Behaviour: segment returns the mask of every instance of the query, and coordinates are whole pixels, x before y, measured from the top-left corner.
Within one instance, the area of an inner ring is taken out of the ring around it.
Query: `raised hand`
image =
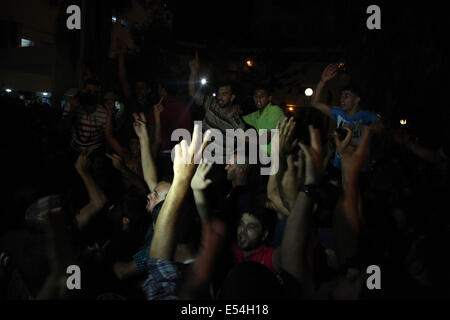
[[[334,78],[337,74],[339,68],[339,64],[335,63],[336,64],[331,64],[326,67],[322,74],[322,81],[326,82]]]
[[[199,164],[199,165],[191,182],[191,188],[195,191],[202,191],[206,189],[208,185],[212,183],[212,179],[205,179],[206,175],[208,174],[212,167],[212,164],[204,163]]]
[[[159,120],[160,118],[161,113],[164,111],[164,105],[163,107],[162,102],[165,98],[164,95],[160,100],[158,104],[154,105],[153,110],[155,118],[155,120]]]
[[[310,146],[307,146],[302,143],[298,143],[300,147],[304,153],[306,158],[305,167],[305,185],[315,184],[319,182],[323,172],[323,155],[321,139],[319,130],[314,128],[312,125],[309,125],[310,139]]]
[[[292,135],[294,131],[296,123],[295,122],[293,117],[289,117],[291,118],[285,118],[281,124],[279,122],[277,125],[277,129],[281,130],[280,131],[279,140],[279,146],[280,154],[284,155],[287,154],[292,151],[296,144],[297,144],[297,140],[293,141],[292,140]]]
[[[192,138],[192,142],[189,146],[185,139],[175,146],[175,155],[173,167],[174,171],[174,180],[177,179],[190,181],[194,173],[196,167],[196,163],[200,163],[202,156],[203,151],[209,141],[211,133],[208,130],[203,137],[203,142],[200,136],[202,136],[200,126],[196,125],[195,124]]]
[[[195,56],[194,58],[189,61],[189,66],[192,74],[198,72],[200,64],[199,65],[198,51],[196,51]]]
[[[351,137],[351,131],[352,130],[348,129],[349,133],[344,141],[340,141],[335,134],[335,140],[337,148],[341,161],[343,177],[352,178],[356,178],[359,174],[362,169],[367,163],[369,155],[369,139],[371,128],[366,126],[364,129],[359,146],[357,147],[349,144]]]
[[[91,163],[89,159],[90,152],[88,151],[83,151],[79,156],[75,164],[75,167],[78,173],[80,174],[84,174],[88,173],[88,171],[91,165]]]
[[[133,113],[132,115],[135,121],[134,122],[133,126],[135,131],[137,135],[140,139],[144,138],[148,138],[147,123],[146,118],[144,113],[140,113],[138,116],[136,113]]]

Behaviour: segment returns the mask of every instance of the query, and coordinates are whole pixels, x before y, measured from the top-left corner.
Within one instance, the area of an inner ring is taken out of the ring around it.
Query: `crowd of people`
[[[339,63],[330,64],[323,72],[309,107],[303,107],[292,113],[276,105],[267,86],[255,83],[253,92],[254,112],[245,115],[232,82],[216,83],[217,95],[210,95],[197,88],[200,63],[197,53],[189,62],[188,102],[177,96],[178,83],[164,79],[152,85],[140,78],[131,82],[126,67],[124,49],[118,57],[118,90],[106,88],[91,72],[83,79],[83,88],[68,91],[64,109],[43,104],[26,105],[7,95],[0,96],[4,112],[11,121],[4,126],[6,164],[5,183],[8,187],[0,232],[0,299],[63,299],[134,300],[211,299],[216,300],[255,299],[283,300],[290,299],[381,299],[449,297],[447,270],[450,266],[446,253],[450,243],[450,226],[443,194],[448,192],[448,145],[429,147],[403,129],[389,127],[378,114],[364,109],[363,92],[353,84],[342,89],[339,106],[332,106],[323,97],[329,81],[337,76]],[[255,128],[260,135],[265,130],[279,130],[277,140],[269,134],[267,143],[259,146],[267,155],[279,158],[279,170],[271,176],[260,175],[262,163],[252,163],[248,152],[244,153],[245,163],[239,162],[239,149],[219,163],[194,161],[211,142],[211,132]],[[81,290],[70,290],[67,285],[71,273],[67,273],[68,266],[80,266]],[[370,286],[370,265],[379,267],[381,279],[376,288]],[[175,129],[187,129],[193,139],[171,139]]]

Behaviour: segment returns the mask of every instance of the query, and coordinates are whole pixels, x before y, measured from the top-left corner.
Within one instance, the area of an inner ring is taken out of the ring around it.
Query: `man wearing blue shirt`
[[[318,101],[323,89],[327,82],[335,77],[339,69],[339,64],[332,64],[327,66],[322,75],[321,81],[318,84],[315,92],[312,98],[312,106],[334,119],[337,128],[346,127],[352,130],[352,138],[350,142],[351,145],[358,146],[360,142],[360,140],[364,126],[366,126],[376,122],[378,119],[377,115],[371,112],[362,110],[360,108],[361,93],[356,87],[350,86],[343,89],[340,100],[340,107],[332,107]],[[336,153],[333,164],[337,169],[341,169],[341,162],[338,154]]]

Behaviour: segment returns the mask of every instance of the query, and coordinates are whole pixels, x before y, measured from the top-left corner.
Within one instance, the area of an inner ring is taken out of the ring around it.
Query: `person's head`
[[[234,93],[233,87],[231,83],[223,82],[218,85],[217,101],[218,103],[221,108],[225,108],[231,105],[233,105],[232,104],[236,97]]]
[[[231,181],[234,184],[239,184],[246,183],[249,169],[250,165],[248,163],[248,158],[245,158],[245,164],[239,164],[237,163],[238,157],[235,153],[232,157],[231,163],[226,165],[225,169],[227,172],[227,180]]]
[[[237,243],[239,248],[244,251],[250,251],[256,249],[269,241],[271,234],[270,230],[273,226],[273,217],[275,216],[274,212],[259,205],[257,208],[252,208],[248,210],[244,210],[244,212],[241,216],[237,231]]]
[[[99,81],[95,79],[91,78],[87,79],[86,79],[84,83],[84,91],[93,95],[97,95],[98,94],[101,87],[101,85]]]
[[[145,81],[141,80],[135,82],[135,94],[138,100],[142,100],[146,98],[149,93],[151,93],[151,87]]]
[[[347,112],[353,110],[357,111],[359,108],[360,103],[361,99],[361,92],[357,87],[353,86],[346,86],[342,91],[340,101],[340,106],[343,111]]]
[[[256,106],[258,110],[263,109],[271,102],[272,98],[270,94],[270,90],[269,89],[265,87],[260,86],[255,88],[253,97],[255,105]]]
[[[117,99],[117,95],[112,91],[107,91],[104,95],[104,106],[108,108],[113,108]]]
[[[147,204],[146,208],[147,212],[152,212],[155,207],[161,202],[164,201],[170,188],[171,184],[167,182],[163,181],[157,184],[154,191],[150,193],[147,197]]]

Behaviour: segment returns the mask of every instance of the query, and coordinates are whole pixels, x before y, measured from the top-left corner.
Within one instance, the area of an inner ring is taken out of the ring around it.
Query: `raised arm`
[[[161,104],[165,97],[162,97],[158,104],[156,104],[153,108],[155,122],[154,123],[154,140],[151,146],[151,151],[154,158],[155,160],[157,156],[161,143],[161,114],[164,110],[164,106]]]
[[[131,96],[131,91],[127,76],[125,61],[125,53],[127,49],[126,45],[122,44],[120,44],[119,51],[119,60],[118,58],[119,64],[119,77],[122,87],[123,92],[125,97],[128,98]]]
[[[204,95],[198,91],[196,89],[195,84],[198,79],[198,73],[200,64],[199,63],[198,52],[196,51],[195,57],[191,60],[189,62],[190,71],[189,84],[189,94],[194,100],[196,104],[200,105],[202,104],[204,99]]]
[[[313,95],[311,101],[312,106],[332,118],[332,110],[331,106],[325,104],[319,101],[322,94],[324,88],[329,80],[333,79],[336,75],[338,70],[338,64],[329,64],[325,69],[322,74],[321,80],[319,82]]]
[[[79,214],[76,216],[77,226],[79,229],[83,229],[92,219],[96,214],[102,210],[106,203],[107,199],[104,193],[96,183],[89,172],[90,163],[89,159],[89,155],[87,152],[83,152],[78,158],[75,167],[78,173],[82,179],[87,190],[90,200],[88,204],[81,209]]]
[[[107,141],[111,146],[116,153],[123,159],[127,159],[127,152],[119,143],[114,137],[112,131],[113,133],[113,128],[112,130],[113,124],[113,115],[112,106],[108,103],[106,104],[107,110],[107,114],[105,132],[105,137]]]
[[[114,167],[116,169],[132,184],[138,188],[142,194],[148,194],[149,190],[145,180],[141,179],[143,178],[125,166],[122,159],[119,155],[115,154],[112,155],[108,154],[104,154],[111,160]]]
[[[147,129],[146,117],[143,112],[139,115],[133,112],[134,124],[134,128],[137,135],[139,137],[141,154],[142,170],[143,168],[144,179],[148,186],[151,192],[153,192],[158,182],[157,172],[153,158],[151,154],[150,147],[150,141]]]
[[[205,196],[204,191],[213,181],[205,178],[211,169],[213,164],[201,163],[198,167],[194,176],[191,182],[191,189],[192,187],[196,207],[202,221],[208,221],[209,219],[208,208],[208,204]]]
[[[367,162],[369,151],[369,142],[370,128],[366,127],[362,136],[361,142],[357,149],[353,146],[349,145],[352,134],[351,129],[343,128],[348,132],[346,138],[342,142],[335,136],[337,150],[341,158],[342,170],[342,189],[334,217],[334,222],[333,226],[336,238],[337,254],[340,263],[343,264],[348,259],[353,257],[357,254],[358,246],[358,238],[360,231],[360,221],[361,217],[359,185],[359,176],[363,167]]]
[[[173,168],[174,170],[174,177],[172,185],[167,195],[156,222],[154,236],[151,244],[150,253],[150,258],[157,258],[167,260],[172,260],[175,247],[175,227],[179,212],[186,195],[193,176],[195,171],[196,166],[194,162],[198,162],[207,143],[210,135],[208,132],[205,134],[203,144],[201,140],[201,131],[200,126],[195,125],[192,142],[189,146],[185,140],[175,146],[175,156]]]
[[[306,257],[308,240],[310,235],[313,207],[315,201],[314,196],[302,190],[297,196],[293,207],[288,217],[283,237],[281,248],[281,262],[282,268],[296,279],[300,283],[304,285],[308,290],[312,290],[312,284]],[[305,186],[317,186],[323,173],[322,148],[319,130],[315,129],[309,125],[309,130],[311,137],[311,146],[299,144],[306,157],[305,166]]]

